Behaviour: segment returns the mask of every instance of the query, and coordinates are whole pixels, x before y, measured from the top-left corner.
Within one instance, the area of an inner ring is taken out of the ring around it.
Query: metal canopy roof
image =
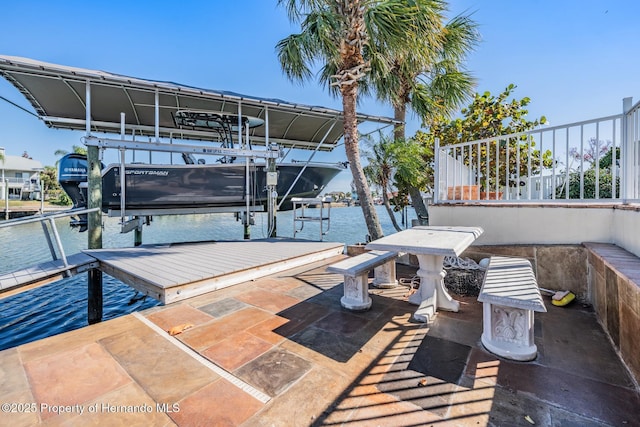
[[[24,95],[47,126],[65,129],[86,130],[86,112],[87,82],[90,87],[90,114],[91,130],[96,132],[119,133],[121,112],[125,113],[127,135],[156,136],[156,93],[158,109],[159,137],[211,141],[219,141],[219,132],[198,130],[177,126],[172,116],[176,111],[185,109],[238,114],[238,108],[243,116],[252,116],[267,120],[269,124],[250,129],[251,144],[264,144],[267,125],[269,133],[269,142],[278,144],[284,147],[314,148],[324,140],[320,150],[327,151],[334,149],[343,134],[343,122],[342,111],[322,107],[294,104],[277,99],[267,99],[242,95],[233,92],[202,89],[173,83],[136,78],[100,71],[57,65],[25,58],[0,55],[0,74],[10,82]],[[394,123],[394,119],[378,116],[358,115],[359,123],[369,121],[387,125]]]

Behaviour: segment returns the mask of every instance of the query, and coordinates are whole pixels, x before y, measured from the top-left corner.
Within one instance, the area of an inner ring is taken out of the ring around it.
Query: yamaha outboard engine
[[[87,156],[80,154],[72,153],[64,156],[59,162],[58,181],[63,189],[73,202],[73,208],[87,208],[87,173],[88,169]],[[87,231],[87,214],[81,214],[72,219],[70,225],[73,227],[79,227],[79,232]]]

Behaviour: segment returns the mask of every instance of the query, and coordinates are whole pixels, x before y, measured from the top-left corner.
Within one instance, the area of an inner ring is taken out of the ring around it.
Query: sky
[[[277,42],[300,28],[289,23],[284,9],[278,6],[276,0],[229,0],[133,1],[22,0],[3,4],[3,17],[0,29],[0,55],[12,55],[63,65],[105,71],[152,80],[171,81],[186,85],[340,109],[342,104],[315,80],[302,84],[290,82],[282,72],[275,51]],[[481,41],[469,56],[466,67],[477,80],[476,92],[498,94],[512,82],[517,87],[512,96],[531,98],[528,117],[532,120],[544,115],[553,126],[621,113],[624,97],[640,98],[640,55],[634,42],[640,3],[636,0],[601,1],[585,0],[451,0],[449,4],[449,18],[461,13],[469,14],[478,23]],[[79,145],[84,132],[49,129],[34,117],[0,99],[0,144],[8,155],[21,155],[24,151],[45,165],[54,165],[57,159],[53,152],[59,149],[71,151],[72,145]],[[392,109],[371,99],[362,99],[358,112],[392,117]],[[32,111],[25,98],[5,80],[0,77],[0,95]],[[344,172],[329,185],[328,191],[349,191],[350,173]],[[313,160],[340,161],[347,159],[340,147],[325,158],[317,157]],[[419,118],[408,116],[407,135],[421,128]]]

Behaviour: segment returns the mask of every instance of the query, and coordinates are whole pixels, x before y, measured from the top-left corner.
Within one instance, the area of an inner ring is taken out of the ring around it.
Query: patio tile
[[[63,353],[41,358],[38,360],[25,363],[25,367],[36,402],[51,405],[75,405],[85,403],[131,382],[131,380],[127,374],[118,364],[99,344],[92,343],[85,346]],[[53,412],[43,411],[40,416],[44,419],[57,415]]]
[[[264,278],[256,281],[255,284],[256,287],[274,292],[287,293],[292,290],[300,286],[298,279],[286,277],[284,278]]]
[[[349,361],[354,355],[360,351],[361,347],[355,344],[346,337],[339,337],[334,333],[311,326],[307,328],[295,335],[289,337],[289,339],[312,350],[336,361],[344,363]]]
[[[158,402],[174,403],[219,377],[216,374],[145,325],[139,322],[138,327],[125,333],[103,339],[100,342],[148,394]]]
[[[250,362],[235,372],[235,374],[272,397],[277,396],[311,369],[312,364],[284,349],[276,348]]]
[[[338,371],[320,366],[314,365],[310,371],[300,380],[294,383],[276,398],[271,400],[260,413],[246,422],[242,427],[304,426],[323,425],[321,421],[329,406],[336,402],[340,394],[349,384],[351,380]]]
[[[600,381],[633,387],[633,382],[627,371],[620,363],[619,358],[614,349],[609,345],[603,345],[609,339],[598,323],[594,313],[578,304],[564,307],[558,307],[548,304],[547,313],[536,313],[536,325],[541,324],[544,347],[544,360],[537,362],[547,366]],[[572,337],[581,337],[573,340]],[[589,333],[585,334],[586,329]]]
[[[138,427],[175,425],[169,417],[138,385],[131,383],[104,395],[96,400],[83,405],[84,410],[82,414],[74,413],[67,413],[48,420],[47,426],[93,426],[97,427],[106,426],[117,426]],[[167,405],[172,410],[179,409],[178,406]],[[127,410],[132,407],[136,410]]]
[[[423,409],[409,402],[402,401],[388,394],[376,392],[372,390],[367,390],[363,394],[352,393],[341,402],[323,422],[327,425],[360,426],[366,427],[371,425],[392,427],[399,426],[425,426],[431,424],[440,425],[444,420],[441,416]]]
[[[6,394],[18,391],[29,391],[29,386],[25,371],[24,371],[17,348],[12,348],[7,350],[0,352],[0,395],[4,396]]]
[[[179,335],[179,339],[191,347],[199,351],[209,347],[233,334],[247,329],[267,319],[271,319],[273,315],[261,309],[250,307],[233,313],[221,318],[207,324],[190,329]]]
[[[280,312],[278,316],[288,319],[288,322],[275,330],[276,333],[285,337],[288,337],[301,331],[316,321],[328,315],[334,315],[333,311],[328,310],[324,307],[306,302],[300,302],[294,306]]]
[[[315,322],[314,326],[325,331],[338,334],[347,335],[347,336],[356,334],[368,325],[369,321],[366,319],[347,312],[341,311],[333,314]]]
[[[479,344],[483,328],[482,322],[478,322],[477,319],[482,317],[482,309],[481,304],[475,304],[471,305],[461,301],[461,310],[457,313],[439,312],[430,326],[429,331],[429,336],[447,339],[457,343],[471,347]],[[479,305],[480,309],[476,309]]]
[[[102,338],[121,333],[129,330],[140,323],[135,317],[128,315],[118,318],[92,325],[88,327],[78,329],[68,332],[32,342],[19,347],[20,356],[23,362],[31,361],[58,353],[64,353],[75,347],[82,347],[91,342],[95,342]]]
[[[224,379],[219,379],[185,398],[179,402],[180,411],[168,414],[179,426],[238,426],[248,419],[263,407],[263,404]]]
[[[640,398],[634,390],[606,383],[575,375],[568,371],[546,367],[532,363],[519,363],[500,359],[499,363],[496,367],[497,372],[496,381],[497,385],[507,391],[518,394],[523,393],[541,401],[552,402],[557,406],[566,408],[593,419],[613,425],[621,425],[626,421],[637,419],[640,402]],[[466,373],[473,375],[471,367],[480,366],[488,360],[497,360],[498,358],[478,349],[472,349]]]
[[[0,396],[2,396],[2,403],[21,403],[36,402],[32,394],[27,378],[26,373],[22,366],[18,352],[16,348],[13,348],[0,352]],[[39,412],[36,407],[35,410],[25,410],[16,406],[8,411],[3,410],[2,417],[5,423],[14,427],[23,426],[31,426],[39,423]]]
[[[489,425],[501,426],[528,427],[533,426],[527,418],[531,419],[536,425],[545,426],[551,425],[551,421],[550,406],[539,400],[529,398],[522,393],[512,393],[498,387],[495,391],[489,416]]]
[[[180,304],[167,307],[160,311],[158,311],[147,316],[147,318],[164,330],[167,331],[174,327],[185,324],[191,324],[195,326],[206,323],[214,319],[213,317],[187,304]]]
[[[298,299],[282,294],[261,289],[256,289],[237,296],[237,299],[244,302],[261,308],[272,313],[277,313],[298,303]]]
[[[202,311],[214,317],[219,318],[229,314],[243,309],[249,307],[249,305],[234,298],[225,298],[225,299],[208,304],[198,308]]]
[[[293,289],[285,294],[302,301],[307,300],[316,296],[322,292],[322,290],[312,286],[304,284],[302,284]]]
[[[445,382],[453,384],[457,384],[464,371],[471,347],[459,344],[454,341],[432,337],[427,334],[423,339],[408,366],[408,369],[430,376],[433,376]]]
[[[380,391],[396,396],[400,400],[417,405],[424,409],[443,417],[446,415],[447,409],[454,394],[458,389],[457,384],[464,370],[470,347],[459,344],[452,341],[432,337],[427,335],[421,341],[418,347],[410,346],[406,347],[403,352],[377,386]]]
[[[259,323],[254,326],[247,329],[247,331],[256,337],[275,345],[283,341],[285,338],[281,335],[275,332],[276,329],[282,326],[288,322],[288,320],[279,316],[274,316],[274,317],[263,321]]]
[[[269,350],[272,346],[271,344],[243,331],[230,336],[226,339],[219,342],[201,352],[201,354],[228,371],[233,371],[248,362]]]

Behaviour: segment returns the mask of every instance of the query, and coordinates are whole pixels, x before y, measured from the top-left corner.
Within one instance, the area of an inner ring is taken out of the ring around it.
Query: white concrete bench
[[[341,305],[345,308],[358,311],[370,309],[372,301],[368,293],[368,274],[371,269],[374,269],[374,278],[373,285],[380,288],[389,288],[397,285],[396,276],[395,260],[398,254],[394,252],[382,251],[370,251],[359,255],[345,259],[327,267],[328,271],[344,275],[344,295],[341,299]]]
[[[534,341],[534,311],[541,312],[547,311],[541,296],[530,262],[522,258],[500,257],[496,256],[491,258],[478,299],[483,305],[483,331],[481,340],[484,346],[493,353],[506,358],[515,360],[526,361],[535,359],[537,352],[537,348]]]

